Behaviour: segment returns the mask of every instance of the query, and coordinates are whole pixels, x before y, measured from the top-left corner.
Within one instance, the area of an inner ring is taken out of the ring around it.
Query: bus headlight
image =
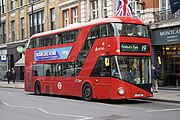
[[[123,95],[125,92],[124,88],[120,87],[118,90],[118,94],[121,95]]]

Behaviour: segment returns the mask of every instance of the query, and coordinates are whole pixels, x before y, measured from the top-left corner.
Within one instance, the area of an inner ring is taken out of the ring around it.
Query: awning
[[[23,54],[22,58],[19,59],[15,64],[15,66],[24,66],[25,60],[25,56]]]

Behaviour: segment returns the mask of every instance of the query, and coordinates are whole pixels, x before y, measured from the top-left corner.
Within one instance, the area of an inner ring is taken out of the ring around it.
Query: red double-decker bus
[[[68,27],[59,29],[36,34],[30,38],[25,54],[25,91],[32,92],[39,94],[43,93],[48,94],[54,94],[72,96],[78,96],[84,98],[85,100],[100,99],[118,99],[141,98],[152,97],[152,89],[150,73],[151,71],[150,67],[151,63],[150,59],[152,52],[151,42],[148,27],[143,22],[138,19],[130,17],[122,17],[116,16],[107,18],[94,20],[90,22],[68,26]]]

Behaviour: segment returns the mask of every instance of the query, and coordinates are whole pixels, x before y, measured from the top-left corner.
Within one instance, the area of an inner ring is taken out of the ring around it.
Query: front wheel
[[[41,94],[41,90],[40,83],[38,82],[36,82],[34,86],[34,94],[39,95]]]
[[[83,99],[88,101],[92,100],[92,88],[90,84],[85,84],[83,87],[82,91],[82,95]]]

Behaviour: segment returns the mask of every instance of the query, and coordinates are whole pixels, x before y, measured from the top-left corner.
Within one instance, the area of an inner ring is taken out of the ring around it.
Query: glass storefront
[[[180,86],[180,45],[165,45],[167,46],[163,46],[162,51],[163,49],[162,54],[162,55],[163,65],[162,63],[163,73],[164,85],[173,86]]]

